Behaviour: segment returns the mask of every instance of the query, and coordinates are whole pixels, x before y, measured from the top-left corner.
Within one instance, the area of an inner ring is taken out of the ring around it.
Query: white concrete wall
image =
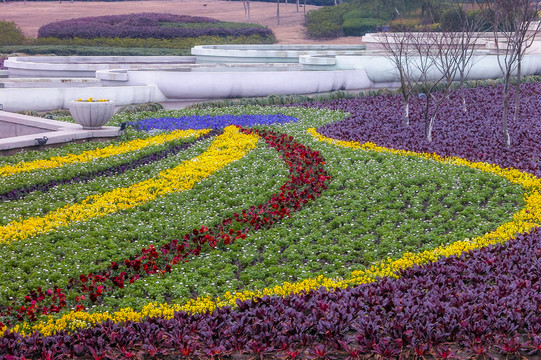
[[[362,70],[328,71],[290,71],[238,72],[194,72],[128,71],[128,85],[136,85],[151,84],[157,86],[166,97],[172,99],[205,99],[212,98],[245,97],[276,95],[306,94],[339,90],[349,90],[373,87],[373,85],[366,75],[366,71]]]
[[[382,83],[399,81],[399,76],[395,65],[389,58],[382,56],[336,56],[336,68],[345,70],[354,69],[362,69],[366,70],[367,75],[370,80],[375,83]],[[502,77],[502,73],[498,63],[497,55],[483,55],[472,58],[472,66],[468,74],[467,79],[472,80],[493,79]],[[522,76],[541,74],[541,55],[526,55],[522,63]],[[427,77],[431,80],[440,76],[435,70]],[[417,60],[412,60],[413,65]],[[414,64],[411,68],[415,68]]]
[[[70,101],[75,99],[92,97],[96,99],[106,99],[113,100],[116,104],[121,105],[140,103],[165,101],[165,96],[154,86],[129,86],[121,88],[109,87],[61,88],[18,88],[0,89],[0,104],[3,104],[3,110],[12,112],[34,110],[39,111],[43,111],[59,109],[67,109]]]

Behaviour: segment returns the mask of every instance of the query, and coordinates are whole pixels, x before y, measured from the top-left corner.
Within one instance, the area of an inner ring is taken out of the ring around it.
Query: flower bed
[[[522,84],[520,97],[521,105],[520,121],[509,120],[509,126],[512,142],[511,150],[505,149],[500,123],[502,107],[498,106],[502,86],[466,89],[468,109],[466,114],[462,111],[459,91],[453,93],[450,100],[446,102],[435,121],[433,143],[425,142],[419,103],[414,103],[410,108],[412,123],[410,127],[401,126],[402,116],[400,109],[401,99],[399,95],[392,95],[333,101],[327,104],[318,103],[307,106],[331,108],[349,112],[354,114],[344,121],[319,128],[320,133],[331,138],[361,142],[371,141],[381,146],[418,152],[436,153],[443,156],[456,156],[473,161],[481,161],[498,164],[503,167],[514,167],[541,176],[541,163],[539,155],[541,151],[541,124],[538,120],[538,115],[541,108],[541,83]]]
[[[222,37],[231,36],[245,36],[258,35],[264,38],[273,36],[272,31],[265,27],[253,24],[244,24],[224,23],[214,19],[202,17],[194,17],[183,15],[178,15],[154,13],[142,13],[140,14],[116,15],[73,19],[55,22],[42,26],[37,33],[39,38],[53,38],[66,39],[81,38],[85,39],[104,38],[142,38],[169,39],[185,37],[218,36]]]
[[[200,120],[206,114],[219,125],[279,113],[297,120],[257,126],[240,131],[247,136],[259,135],[257,148],[186,192],[172,194],[137,208],[2,246],[1,260],[6,264],[6,273],[0,276],[3,320],[13,329],[0,340],[0,353],[26,357],[99,356],[122,357],[156,355],[213,357],[244,353],[280,357],[341,355],[427,356],[443,357],[460,347],[464,354],[539,354],[539,274],[538,253],[540,213],[540,180],[532,175],[491,165],[408,152],[326,138],[308,129],[338,122],[345,114],[322,109],[238,107],[234,108],[162,113],[157,118]],[[101,194],[150,178],[164,168],[172,168],[182,159],[193,159],[205,151],[211,139],[204,139],[183,152],[122,175],[99,178],[94,189],[88,183],[77,188],[85,197],[88,191]],[[15,212],[2,221],[43,210],[34,204],[40,197],[29,197],[4,204]],[[61,204],[69,200],[70,185],[61,185],[49,191],[47,197]],[[504,242],[515,237],[508,245],[485,247],[489,244]],[[224,113],[236,121],[218,121]],[[43,317],[44,306],[56,315]],[[35,259],[36,249],[44,249]],[[6,279],[22,279],[11,284]],[[115,120],[126,121],[128,114]],[[115,156],[101,159],[113,162]]]

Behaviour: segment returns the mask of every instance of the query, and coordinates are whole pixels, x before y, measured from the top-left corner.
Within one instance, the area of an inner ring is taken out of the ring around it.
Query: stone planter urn
[[[91,98],[87,100],[74,100],[69,103],[69,110],[74,120],[79,124],[83,126],[83,129],[99,129],[109,121],[113,114],[115,105],[113,101],[107,100],[93,100]]]

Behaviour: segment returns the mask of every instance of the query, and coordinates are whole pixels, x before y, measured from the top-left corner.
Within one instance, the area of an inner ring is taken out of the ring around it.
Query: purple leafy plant
[[[466,113],[462,112],[459,91],[452,93],[450,100],[444,103],[436,119],[432,144],[425,140],[420,104],[415,102],[410,109],[411,123],[409,127],[402,124],[401,100],[399,95],[385,95],[374,97],[364,97],[347,100],[338,100],[325,103],[311,103],[305,105],[311,107],[323,107],[350,112],[352,115],[343,121],[321,127],[318,131],[325,136],[342,140],[362,142],[370,141],[385,147],[421,152],[435,153],[445,156],[455,156],[474,161],[489,162],[505,167],[513,167],[541,177],[541,123],[538,118],[541,111],[541,83],[521,84],[521,110],[518,123],[510,120],[509,129],[512,140],[511,149],[506,149],[500,125],[501,113],[500,99],[502,90],[501,86],[472,88],[466,90],[468,109]]]
[[[100,356],[112,358],[126,357],[140,359],[160,355],[212,358],[241,354],[270,358],[296,358],[300,353],[321,358],[375,356],[386,358],[414,358],[432,355],[442,358],[452,358],[458,348],[463,358],[488,357],[496,355],[535,358],[540,356],[541,309],[541,229],[519,236],[505,245],[494,246],[443,259],[428,266],[416,266],[403,271],[399,279],[385,278],[376,283],[331,291],[324,289],[283,297],[265,297],[237,302],[238,308],[226,307],[202,314],[176,313],[173,319],[153,318],[138,322],[114,323],[107,321],[95,327],[70,334],[62,332],[50,337],[40,337],[38,333],[27,337],[9,331],[0,339],[0,359],[17,358],[47,358],[42,354],[50,354],[51,359]]]
[[[259,35],[264,37],[272,35],[272,31],[265,27],[257,26],[237,28],[228,28],[211,25],[219,22],[218,20],[204,17],[195,17],[184,15],[179,15],[156,13],[138,13],[140,14],[117,15],[94,17],[86,17],[55,22],[42,26],[38,31],[38,38],[52,37],[61,39],[82,38],[88,39],[99,38],[151,38],[168,39],[182,37],[219,36],[242,36]],[[163,23],[178,23],[182,24],[197,23],[206,23],[209,27],[176,27],[162,26]]]

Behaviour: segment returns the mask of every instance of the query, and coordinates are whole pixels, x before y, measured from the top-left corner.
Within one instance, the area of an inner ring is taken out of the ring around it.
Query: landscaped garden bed
[[[251,356],[285,358],[363,358],[466,357],[495,355],[539,357],[541,348],[541,234],[537,228],[541,224],[540,133],[535,117],[541,104],[538,84],[523,85],[521,123],[512,125],[513,149],[505,150],[499,140],[498,109],[493,109],[497,92],[492,88],[468,90],[469,110],[463,115],[458,102],[449,101],[436,125],[433,144],[424,142],[417,108],[412,105],[412,127],[401,126],[400,96],[389,95],[311,104],[307,107],[236,107],[115,115],[113,122],[130,122],[131,127],[120,142],[105,144],[81,144],[34,153],[22,153],[0,159],[1,235],[0,320],[8,329],[0,340],[0,358],[127,358],[193,356],[207,358]]]
[[[19,37],[4,43],[0,42],[0,51],[6,54],[21,53],[30,55],[43,54],[93,56],[164,56],[168,55],[181,56],[190,55],[190,50],[193,46],[208,44],[272,44],[277,41],[273,33],[269,28],[258,24],[225,22],[206,17],[198,17],[160,13],[140,13],[136,14],[102,16],[79,18],[54,22],[43,26],[39,29],[38,38],[25,38],[18,29]]]
[[[150,52],[164,51],[183,50],[187,56],[191,47],[204,44],[267,44],[276,42],[273,32],[267,27],[251,23],[243,23],[223,22],[212,18],[191,16],[154,13],[139,13],[141,14],[118,15],[81,18],[55,22],[42,26],[39,30],[37,39],[32,40],[32,44],[39,48],[51,49],[64,47],[81,48],[84,52],[87,47],[94,47],[101,52],[108,48],[116,54],[120,51],[124,51],[134,55],[145,55],[145,51]]]

